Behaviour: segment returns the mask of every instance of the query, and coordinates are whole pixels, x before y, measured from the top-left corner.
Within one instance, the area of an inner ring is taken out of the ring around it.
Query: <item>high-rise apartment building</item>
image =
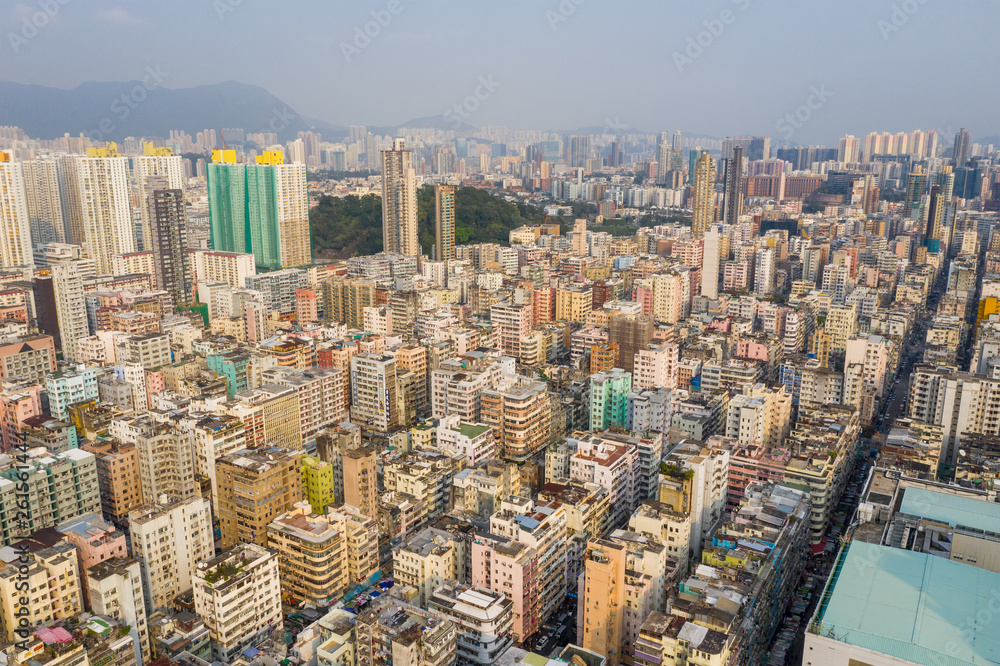
[[[445,581],[427,601],[428,609],[450,619],[458,628],[460,638],[457,642],[457,654],[459,662],[473,666],[490,666],[499,662],[499,658],[512,644],[513,604],[505,595],[488,589],[449,581]]]
[[[907,180],[906,197],[904,203],[904,217],[911,218],[915,210],[920,211],[922,208],[922,202],[924,194],[927,188],[928,176],[923,170],[920,165],[916,165],[913,170],[908,176]],[[922,217],[922,214],[917,216]]]
[[[108,560],[95,565],[83,572],[89,610],[93,613],[112,617],[128,628],[128,633],[132,635],[136,649],[136,664],[144,664],[152,659],[149,631],[143,593],[141,567],[137,560],[129,558]]]
[[[607,429],[614,426],[621,427],[626,425],[628,397],[632,387],[632,374],[617,367],[608,371],[595,374],[590,377],[590,430],[595,431]]]
[[[283,632],[283,620],[278,554],[253,543],[238,545],[209,560],[198,563],[193,575],[194,601],[195,611],[203,620],[211,633],[213,659],[230,664],[245,650],[270,637],[280,637]]]
[[[701,295],[713,299],[718,297],[719,280],[721,261],[722,230],[720,226],[714,225],[706,230],[704,236],[701,281]]]
[[[694,181],[692,196],[692,235],[696,238],[702,237],[714,217],[715,191],[714,187],[715,179],[715,167],[714,162],[708,152],[704,151],[698,159],[695,166]]]
[[[392,150],[382,151],[382,201],[383,223],[383,251],[388,252],[396,252],[412,256],[420,256],[417,216],[417,191],[416,174],[412,162],[412,151],[405,149],[404,139],[395,139]]]
[[[355,635],[356,663],[372,666],[397,666],[404,664],[415,666],[446,666],[456,663],[456,639],[459,628],[450,620],[397,600],[386,600],[377,602],[358,615],[355,625]]]
[[[744,195],[743,190],[743,148],[737,145],[733,150],[732,157],[725,161],[725,172],[724,179],[725,185],[723,211],[723,220],[725,224],[735,226],[742,211]]]
[[[170,292],[176,305],[184,304],[192,300],[192,289],[191,272],[188,265],[189,253],[187,247],[187,217],[183,192],[180,188],[167,188],[168,180],[164,175],[148,176],[146,183],[148,192],[145,208],[150,235],[146,237],[144,243],[152,249],[155,276],[157,288]]]
[[[220,545],[225,548],[251,543],[267,546],[267,525],[302,499],[303,493],[301,484],[300,453],[274,447],[264,449],[244,449],[216,459],[216,475],[218,487],[217,513],[221,530]]]
[[[101,513],[101,503],[95,456],[85,450],[71,449],[63,453],[51,454],[46,450],[29,451],[28,459],[20,462],[9,459],[7,468],[0,470],[0,501],[3,517],[0,521],[0,541],[7,546],[22,531],[28,533],[58,524],[88,513]],[[28,505],[27,516],[20,521],[18,505]]]
[[[361,354],[351,358],[351,421],[359,424],[366,428],[386,433],[396,429],[401,423],[396,359],[392,356],[377,354]]]
[[[255,258],[252,253],[243,253],[207,250],[189,251],[189,268],[191,272],[191,279],[195,286],[202,283],[224,282],[233,288],[243,289],[246,285],[246,277],[256,275],[256,267]]]
[[[184,429],[173,423],[159,423],[146,416],[113,421],[111,428],[111,434],[124,442],[134,443],[138,457],[140,485],[144,499],[147,503],[155,501],[164,496],[174,500],[181,500],[194,496],[196,489],[194,471],[193,432]]]
[[[237,163],[235,151],[213,151],[213,162],[207,166],[208,191],[211,243],[214,250],[254,254],[256,266],[268,268],[280,268],[311,264],[312,254],[308,223],[308,202],[305,164],[285,164],[282,151],[267,151],[252,164]]]
[[[568,160],[570,168],[587,168],[587,161],[590,156],[590,136],[584,135],[572,135],[568,137],[567,145],[568,151]]]
[[[549,443],[551,408],[546,383],[525,377],[504,377],[494,386],[483,391],[481,395],[482,407],[482,422],[493,427],[495,440],[502,457],[507,460],[524,461],[542,449]]]
[[[184,190],[184,169],[181,155],[174,155],[172,149],[155,147],[152,143],[143,143],[143,154],[132,157],[133,169],[133,178],[143,202],[148,201],[154,189]],[[147,206],[140,206],[140,221],[141,249],[147,251],[153,248],[152,210]],[[149,182],[152,177],[161,177],[155,184]],[[183,193],[179,197],[183,203]]]
[[[23,640],[14,631],[23,627],[18,620],[22,617],[29,617],[29,626],[47,625],[74,617],[84,609],[80,572],[75,547],[66,541],[60,541],[54,545],[26,553],[27,562],[21,563],[15,561],[0,568],[0,623],[9,642]]]
[[[25,190],[33,244],[56,242],[65,243],[67,239],[62,208],[58,161],[49,155],[38,159],[26,160],[22,163]]]
[[[0,152],[0,265],[5,267],[30,266],[34,263],[32,248],[31,226],[22,163],[10,161],[8,153]]]
[[[374,519],[378,518],[378,505],[377,460],[376,453],[372,448],[362,447],[345,451],[342,456],[343,476],[343,499],[344,503],[355,507],[364,515]]]
[[[125,525],[129,512],[144,503],[140,479],[138,454],[135,445],[112,441],[96,442],[81,448],[95,456],[98,482],[100,490],[102,511],[106,519],[120,525]]]
[[[940,185],[932,185],[927,213],[926,232],[926,245],[929,251],[938,251],[941,247],[941,241],[945,240],[945,229],[944,225],[945,219],[946,198]]]
[[[450,185],[436,185],[434,189],[435,197],[435,246],[436,250],[435,257],[436,261],[448,261],[455,258],[455,187]]]
[[[144,583],[146,607],[148,612],[170,606],[176,596],[193,588],[196,564],[213,557],[215,553],[211,508],[207,500],[199,496],[166,504],[149,504],[130,512],[129,519],[132,554],[140,562]]]
[[[119,155],[113,143],[107,148],[88,148],[86,156],[76,156],[76,176],[83,235],[83,245],[89,258],[95,262],[97,275],[109,275],[113,273],[112,259],[114,255],[136,252],[136,241],[130,194],[130,178],[128,158]]]
[[[288,511],[275,518],[267,527],[269,548],[278,552],[283,597],[296,602],[303,601],[321,606],[335,601],[348,589],[362,580],[368,579],[377,569],[378,538],[376,520],[353,513],[344,513],[334,510],[320,514],[313,513],[307,502],[298,502]],[[355,566],[361,561],[367,565],[360,569]]]
[[[852,163],[859,162],[861,158],[861,140],[853,135],[847,135],[839,140],[837,161],[840,162]]]
[[[954,165],[957,167],[965,167],[970,157],[970,135],[966,128],[962,128],[956,133],[954,141],[953,154]]]
[[[57,158],[57,172],[59,184],[60,203],[66,237],[65,242],[83,246],[85,241],[79,184],[77,175],[78,171],[77,155],[63,155]]]

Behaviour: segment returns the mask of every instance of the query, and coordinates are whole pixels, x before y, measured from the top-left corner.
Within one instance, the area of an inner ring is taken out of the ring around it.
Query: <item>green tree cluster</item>
[[[317,256],[340,258],[376,253],[383,250],[381,198],[376,195],[352,196],[344,197],[322,196],[310,212],[310,223],[314,249]],[[490,242],[507,244],[510,230],[525,225],[538,225],[545,219],[544,210],[521,202],[510,202],[487,191],[469,187],[456,189],[456,244]],[[435,242],[435,209],[433,188],[428,186],[418,190],[418,232],[422,251],[429,253]]]

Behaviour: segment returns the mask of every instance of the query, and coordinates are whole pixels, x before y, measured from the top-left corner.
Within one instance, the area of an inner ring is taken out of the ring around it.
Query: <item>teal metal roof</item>
[[[851,544],[825,611],[813,633],[927,666],[948,666],[961,664],[996,665],[1000,659],[1000,574],[931,555],[856,541]]]
[[[1000,503],[986,501],[918,488],[906,488],[899,512],[945,523],[951,526],[963,526],[1000,535]]]

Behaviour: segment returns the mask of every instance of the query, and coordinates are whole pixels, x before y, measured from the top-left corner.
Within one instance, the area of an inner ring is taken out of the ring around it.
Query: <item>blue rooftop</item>
[[[905,489],[899,512],[941,522],[953,527],[962,526],[978,530],[1000,534],[1000,503],[954,495],[920,488],[911,487]]]
[[[1000,615],[996,610],[1000,601],[1000,574],[932,555],[856,541],[851,544],[824,613],[816,618],[821,623],[812,633],[926,666],[969,664],[985,666],[1000,663]]]

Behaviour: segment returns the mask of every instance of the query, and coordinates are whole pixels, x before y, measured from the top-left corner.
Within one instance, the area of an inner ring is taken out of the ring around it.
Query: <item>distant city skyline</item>
[[[305,0],[276,12],[273,5],[246,0],[178,1],[165,4],[0,1],[0,69],[3,80],[68,88],[90,81],[141,80],[148,66],[163,74],[157,85],[179,89],[230,80],[262,86],[306,117],[341,125],[395,126],[415,118],[433,117],[447,123],[560,131],[603,126],[610,132],[678,130],[708,136],[769,135],[777,146],[790,143],[835,145],[840,136],[878,131],[937,130],[948,145],[960,127],[967,127],[973,142],[1000,135],[990,111],[997,95],[982,83],[976,63],[991,59],[991,29],[1000,17],[1000,5],[973,2],[965,12],[943,4],[843,2],[829,5],[740,0],[682,5],[639,2],[613,6],[585,1],[421,4],[406,0],[331,5]],[[960,100],[975,95],[974,105]]]

